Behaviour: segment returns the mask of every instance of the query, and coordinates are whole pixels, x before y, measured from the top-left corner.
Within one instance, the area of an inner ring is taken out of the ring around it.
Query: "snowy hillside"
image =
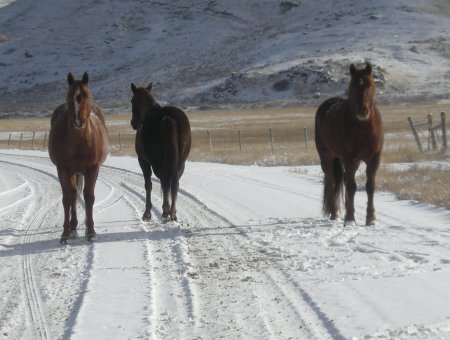
[[[328,96],[345,93],[349,63],[369,60],[374,64],[378,88],[378,101],[382,103],[449,100],[450,81],[450,3],[446,0],[377,0],[373,1],[283,0],[262,1],[258,0],[192,0],[169,1],[134,0],[128,1],[110,0],[62,1],[7,0],[0,2],[0,112],[47,112],[63,100],[66,87],[65,79],[69,71],[80,76],[84,70],[90,72],[93,97],[109,110],[127,109],[130,95],[129,85],[131,81],[141,84],[153,83],[158,99],[185,106],[251,105],[316,105]]]

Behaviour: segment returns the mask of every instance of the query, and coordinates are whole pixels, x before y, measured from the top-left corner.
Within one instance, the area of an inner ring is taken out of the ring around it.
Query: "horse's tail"
[[[83,196],[82,195],[83,190],[84,186],[84,177],[81,173],[77,173],[76,176],[77,195],[78,200],[81,201]]]
[[[165,164],[163,165],[168,176],[168,183],[171,189],[179,190],[177,189],[178,182],[178,174],[179,152],[178,127],[176,121],[168,116],[164,116],[161,122],[161,126],[163,130],[164,142],[163,144],[165,149],[164,162]]]
[[[323,206],[322,211],[325,216],[329,216],[332,212],[334,207],[330,206],[335,203],[337,207],[337,211],[339,211],[340,204],[340,200],[343,192],[344,174],[343,167],[341,162],[338,158],[334,158],[333,163],[333,177],[335,186],[334,191],[334,197],[329,197],[333,194],[333,190],[325,183],[324,187],[323,202]]]

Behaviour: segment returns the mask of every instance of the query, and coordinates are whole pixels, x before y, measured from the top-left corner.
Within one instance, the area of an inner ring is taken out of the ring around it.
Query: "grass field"
[[[192,148],[189,160],[195,161],[218,162],[232,164],[252,164],[268,166],[275,165],[303,165],[320,164],[314,142],[314,120],[315,108],[265,108],[261,109],[198,111],[188,112],[192,130]],[[447,171],[430,168],[420,171],[415,168],[407,172],[383,169],[383,164],[402,163],[412,163],[424,161],[444,159],[448,155],[441,152],[419,152],[407,121],[409,115],[415,122],[426,121],[427,114],[432,113],[436,124],[439,119],[440,112],[450,112],[450,105],[427,104],[429,105],[413,105],[383,106],[379,107],[383,117],[385,134],[385,143],[382,159],[382,167],[377,177],[379,189],[395,192],[401,197],[440,205],[449,208],[450,189],[448,185],[439,185],[435,188],[426,183],[450,183],[450,176]],[[46,149],[47,133],[49,129],[49,118],[41,119],[12,119],[0,120],[0,148]],[[131,128],[129,114],[107,116],[107,124],[111,147],[111,155],[134,155],[134,132]],[[428,140],[427,129],[422,129],[419,134],[423,147],[427,150]],[[435,190],[444,191],[438,195],[442,199],[433,199]],[[33,132],[36,137],[32,143]],[[438,138],[438,145],[442,144]]]

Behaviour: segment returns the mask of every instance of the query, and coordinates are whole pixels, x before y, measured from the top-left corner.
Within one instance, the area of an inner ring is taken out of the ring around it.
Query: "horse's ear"
[[[84,72],[82,79],[82,83],[85,85],[87,85],[89,81],[89,77],[87,72]]]
[[[364,72],[367,75],[371,75],[372,73],[372,66],[370,62],[367,62],[366,65]]]
[[[131,83],[131,89],[133,93],[135,93],[137,89],[136,85],[133,83]]]
[[[152,90],[153,84],[154,83],[150,83],[147,87],[146,89],[150,92]]]
[[[69,85],[72,85],[73,81],[74,83],[74,78],[71,72],[69,72],[67,76],[67,80]]]
[[[352,63],[350,66],[350,73],[352,76],[356,74],[357,70],[355,65]]]

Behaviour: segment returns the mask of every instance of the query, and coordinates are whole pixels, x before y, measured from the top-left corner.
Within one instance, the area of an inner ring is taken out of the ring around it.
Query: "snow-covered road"
[[[101,169],[97,184],[94,217],[98,237],[94,243],[88,243],[82,236],[65,246],[59,244],[63,218],[60,189],[55,169],[44,152],[0,151],[0,338],[11,339],[289,339],[450,339],[450,211],[396,199],[390,194],[376,192],[375,203],[379,223],[374,227],[363,227],[366,198],[363,190],[357,192],[356,205],[359,226],[343,228],[340,222],[331,222],[320,216],[322,185],[318,167],[274,167],[268,168],[199,163],[188,163],[181,181],[178,209],[179,222],[160,223],[161,195],[157,180],[152,194],[154,220],[148,224],[141,221],[145,196],[142,176],[136,159],[132,157],[110,157]],[[79,213],[85,213],[80,203]]]

